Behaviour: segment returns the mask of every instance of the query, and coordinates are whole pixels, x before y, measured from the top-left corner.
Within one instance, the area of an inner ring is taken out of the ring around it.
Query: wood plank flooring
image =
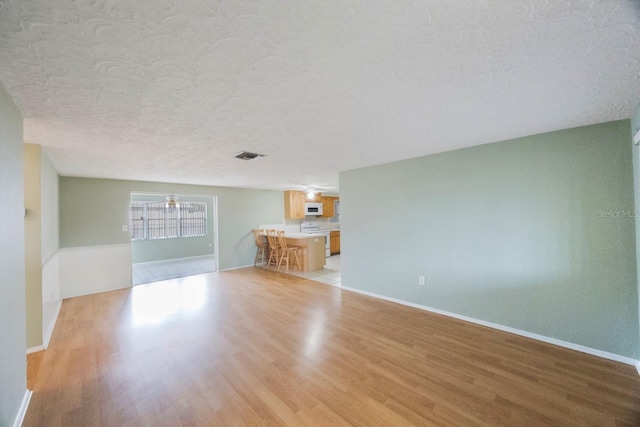
[[[403,426],[407,425],[466,426],[640,426],[640,379],[635,368],[536,341],[335,288],[309,280],[262,269],[250,268],[185,278],[65,300],[49,348],[40,357],[36,379],[30,378],[34,391],[23,426],[215,426],[219,425],[314,426]]]

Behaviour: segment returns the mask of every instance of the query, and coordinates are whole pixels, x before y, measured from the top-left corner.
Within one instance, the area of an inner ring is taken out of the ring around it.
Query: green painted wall
[[[180,202],[202,202],[207,204],[207,236],[183,238],[148,240],[138,240],[132,242],[132,257],[133,263],[147,262],[154,261],[208,255],[214,254],[214,210],[213,197],[194,197],[186,195],[176,194]],[[149,201],[156,201],[165,202],[167,194],[162,196],[154,195],[133,195],[130,200]]]
[[[24,144],[24,186],[26,215],[24,220],[25,234],[25,275],[26,297],[26,316],[27,348],[43,345],[42,312],[42,244],[41,221],[42,217],[41,200],[41,145]]]
[[[58,174],[40,145],[32,144],[24,144],[24,204],[26,211],[26,215],[24,219],[25,235],[25,269],[27,349],[43,345],[43,306],[45,302],[43,296],[43,266],[59,249],[58,183]],[[56,302],[50,303],[48,298],[46,303],[55,306]]]
[[[342,274],[343,285],[558,339],[633,358],[639,357],[638,316],[638,292],[636,270],[634,218],[619,214],[634,209],[629,121],[625,120],[500,142],[373,167],[340,173]],[[426,275],[426,286],[418,286],[418,275]]]
[[[26,390],[26,374],[25,269],[24,236],[24,182],[23,126],[22,117],[11,97],[0,82],[0,190],[4,207],[2,220],[0,224],[0,279],[0,426],[9,426],[13,424]]]
[[[41,150],[41,167],[40,171],[41,181],[41,207],[42,215],[41,222],[42,264],[44,265],[50,258],[56,254],[59,248],[59,175],[50,160],[45,150]]]
[[[62,248],[126,243],[130,242],[129,231],[122,232],[122,225],[128,224],[128,212],[131,193],[151,193],[217,196],[218,204],[218,218],[219,268],[224,269],[252,265],[255,249],[251,230],[260,224],[282,222],[284,217],[283,196],[281,191],[272,191],[146,182],[66,177],[60,177],[60,244]]]
[[[634,188],[635,210],[636,217],[635,221],[636,229],[636,258],[638,267],[637,270],[638,290],[639,300],[639,312],[640,310],[640,147],[633,145],[633,139],[631,140],[633,155],[633,176]],[[632,138],[640,128],[640,105],[638,105],[635,112],[631,118],[631,132]],[[640,325],[639,323],[638,333],[640,336]]]

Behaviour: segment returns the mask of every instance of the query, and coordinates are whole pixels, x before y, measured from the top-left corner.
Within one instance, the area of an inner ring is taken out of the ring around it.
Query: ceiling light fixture
[[[310,187],[308,187],[306,191],[307,199],[312,200],[315,198],[316,192],[314,188]]]

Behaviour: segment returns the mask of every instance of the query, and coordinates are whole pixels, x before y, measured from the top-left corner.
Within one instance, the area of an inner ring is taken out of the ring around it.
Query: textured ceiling
[[[0,80],[13,96],[25,118],[25,141],[43,145],[61,175],[129,179],[275,189],[303,186],[337,186],[340,171],[521,136],[630,117],[640,98],[640,3],[636,0],[525,0],[321,1],[317,0],[229,1],[187,0],[18,0],[0,2]],[[239,161],[232,157],[243,149],[268,155],[257,161]]]

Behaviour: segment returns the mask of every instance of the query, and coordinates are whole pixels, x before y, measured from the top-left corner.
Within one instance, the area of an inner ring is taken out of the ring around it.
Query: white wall
[[[57,252],[42,266],[42,331],[43,335],[42,340],[42,345],[46,350],[53,332],[56,320],[62,304],[60,286],[59,252]]]
[[[3,204],[3,217],[0,223],[0,281],[0,427],[13,425],[20,412],[24,399],[28,396],[26,386],[26,336],[24,250],[23,140],[22,129],[22,117],[11,97],[0,83],[0,192]]]
[[[113,244],[111,245],[87,246],[68,248],[63,248],[59,251],[60,257],[59,261],[61,294],[62,298],[66,298],[118,289],[131,286],[132,280],[132,256],[130,244]]]

